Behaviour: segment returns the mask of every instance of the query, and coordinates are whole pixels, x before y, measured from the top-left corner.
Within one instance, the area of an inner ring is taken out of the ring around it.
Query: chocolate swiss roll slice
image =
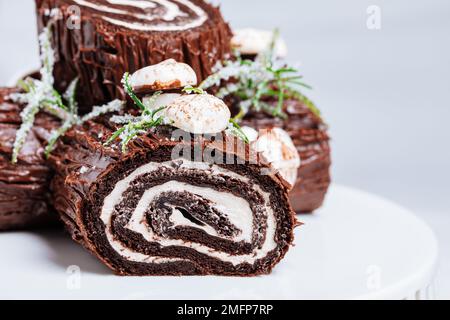
[[[51,130],[56,126],[58,121],[51,116],[44,114],[39,114],[36,119],[35,125],[27,137],[24,145],[18,157],[17,165],[11,162],[13,146],[16,134],[21,124],[20,113],[24,107],[9,100],[9,95],[15,93],[18,89],[0,88],[0,231],[46,226],[56,220],[56,215],[52,213],[50,202],[50,182],[52,173],[45,160],[44,149]]]
[[[129,143],[127,154],[123,154],[115,145],[106,148],[104,144],[111,135],[112,123],[100,118],[95,122],[89,122],[68,132],[50,158],[57,173],[53,183],[53,191],[56,207],[75,240],[82,244],[119,275],[216,275],[249,276],[269,273],[287,252],[293,240],[293,232],[296,222],[288,200],[287,189],[280,175],[262,175],[262,169],[268,168],[260,162],[252,163],[235,153],[226,151],[222,144],[207,140],[193,141],[190,145],[183,141],[176,141],[167,133],[147,133]],[[229,164],[219,164],[197,161],[190,157],[176,157],[180,149],[195,153],[208,154]]]
[[[144,0],[140,1],[118,0],[36,0],[39,29],[42,30],[51,21],[56,20],[54,29],[53,45],[57,54],[54,76],[62,92],[74,78],[79,77],[78,95],[82,114],[89,111],[89,106],[103,104],[116,98],[123,99],[124,94],[119,82],[126,71],[132,72],[149,65],[155,64],[170,58],[189,64],[195,71],[200,81],[210,75],[212,67],[230,53],[231,32],[228,25],[223,19],[219,9],[203,0]]]

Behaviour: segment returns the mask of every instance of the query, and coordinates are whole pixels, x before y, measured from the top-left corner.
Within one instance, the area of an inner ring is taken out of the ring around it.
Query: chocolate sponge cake
[[[103,104],[117,98],[123,99],[124,95],[121,86],[121,78],[125,72],[133,72],[143,67],[157,63],[170,58],[189,64],[195,71],[200,81],[209,75],[213,66],[230,52],[231,31],[223,19],[219,9],[202,0],[156,0],[152,1],[106,0],[36,0],[39,29],[42,30],[51,20],[55,20],[53,43],[56,53],[55,78],[62,92],[76,76],[80,79],[78,93],[82,113],[90,111],[90,106]]]
[[[269,273],[287,252],[293,240],[293,230],[297,224],[295,217],[288,200],[288,190],[283,179],[277,174],[262,174],[262,169],[269,169],[260,158],[255,163],[243,154],[250,154],[248,144],[240,153],[224,146],[233,142],[219,143],[215,140],[198,137],[189,142],[183,139],[174,139],[170,127],[160,127],[155,131],[144,134],[129,142],[127,153],[123,153],[117,144],[105,148],[105,143],[115,130],[117,125],[102,117],[79,126],[68,132],[60,141],[50,160],[56,172],[52,185],[55,201],[55,206],[75,240],[83,245],[119,275],[211,275],[252,276]],[[198,151],[223,160],[223,164],[199,161],[196,157],[190,157]],[[179,147],[189,152],[179,155]]]
[[[15,89],[0,88],[0,231],[45,226],[52,221],[56,220],[56,216],[51,213],[49,184],[52,176],[51,169],[47,166],[44,155],[44,147],[52,129],[57,123],[57,119],[41,113],[37,118],[35,126],[28,136],[25,144],[18,158],[18,162],[15,166],[11,161],[12,150],[16,133],[21,123],[20,113],[23,107],[8,100],[7,96],[18,90]]]

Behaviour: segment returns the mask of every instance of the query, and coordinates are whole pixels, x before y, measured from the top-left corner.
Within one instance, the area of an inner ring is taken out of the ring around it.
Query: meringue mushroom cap
[[[169,59],[160,63],[146,67],[137,71],[130,76],[130,84],[135,92],[152,92],[162,90],[174,90],[183,88],[187,86],[193,86],[197,85],[197,76],[194,70],[188,65],[184,63],[180,63],[173,59]]]
[[[258,131],[253,128],[248,126],[245,126],[241,128],[242,132],[245,134],[249,141],[250,142],[255,142],[258,138],[259,134]]]
[[[246,55],[257,55],[269,49],[271,45],[273,38],[273,32],[269,31],[250,28],[243,29],[238,29],[234,31],[234,35],[231,41],[232,47],[238,50],[241,54]],[[286,42],[280,37],[277,41],[275,48],[275,55],[280,58],[283,58],[287,56],[288,50]]]
[[[193,94],[189,95],[183,95],[174,100],[167,108],[164,113],[167,121],[173,126],[193,134],[214,134],[222,132],[228,128],[231,117],[231,113],[227,105],[220,99],[208,94]]]
[[[295,185],[298,175],[298,169],[302,163],[296,147],[288,133],[284,130],[280,128],[274,128],[270,129],[260,130],[258,138],[251,143],[251,147],[257,152],[261,152],[266,159],[275,169],[279,171],[283,178],[293,186]]]

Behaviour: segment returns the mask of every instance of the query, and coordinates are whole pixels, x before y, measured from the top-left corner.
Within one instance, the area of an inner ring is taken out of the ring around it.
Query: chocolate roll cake
[[[134,139],[128,144],[128,153],[122,153],[116,144],[105,148],[105,143],[118,126],[103,117],[73,129],[64,136],[50,159],[57,173],[52,185],[55,201],[55,206],[75,240],[83,245],[119,275],[213,275],[252,276],[269,273],[287,252],[293,240],[293,230],[297,223],[289,203],[285,181],[277,174],[261,174],[267,168],[262,159],[251,161],[248,144],[241,153],[225,146],[238,140],[230,136],[223,142],[196,136],[190,141],[174,138],[170,127],[160,127],[153,133],[149,132]],[[223,161],[203,162],[196,158],[199,153]]]
[[[75,77],[80,77],[78,95],[82,113],[88,112],[91,105],[102,104],[117,98],[122,100],[125,96],[120,85],[120,80],[125,72],[132,72],[149,65],[155,64],[170,58],[192,65],[200,81],[211,74],[212,67],[230,52],[231,30],[223,19],[219,9],[202,0],[144,0],[140,1],[120,0],[36,0],[38,20],[40,31],[52,20],[56,20],[54,28],[54,46],[56,53],[55,78],[60,86],[59,91],[63,91]]]
[[[303,102],[296,98],[291,98],[284,101],[284,112],[287,116],[286,120],[274,117],[264,112],[251,112],[242,120],[242,125],[251,127],[257,129],[269,129],[275,127],[282,128],[287,131],[298,150],[301,160],[301,164],[298,170],[297,181],[293,189],[290,194],[291,203],[295,211],[299,213],[309,213],[321,207],[331,182],[330,170],[331,162],[331,152],[329,142],[330,138],[327,132],[327,126],[320,117],[316,114]],[[270,102],[275,105],[277,101]]]
[[[21,123],[20,113],[23,107],[8,100],[8,95],[18,91],[14,89],[0,88],[0,231],[45,226],[56,220],[56,215],[52,214],[50,203],[50,194],[49,187],[52,173],[45,160],[44,149],[51,130],[59,123],[56,119],[45,114],[39,114],[32,130],[27,139],[15,165],[11,163],[12,151],[16,133]]]

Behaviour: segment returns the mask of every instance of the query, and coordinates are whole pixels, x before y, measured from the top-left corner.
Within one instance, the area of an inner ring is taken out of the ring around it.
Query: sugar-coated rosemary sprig
[[[136,138],[140,134],[144,134],[150,129],[158,126],[162,124],[163,118],[161,117],[156,117],[157,113],[161,112],[164,109],[160,109],[153,111],[150,115],[141,117],[136,117],[129,119],[127,123],[121,128],[116,131],[108,140],[105,144],[105,146],[108,146],[118,138],[120,138],[122,147],[122,152],[125,153],[127,152],[127,147],[129,142]],[[121,123],[120,117],[117,117],[111,120],[117,123]]]
[[[149,129],[157,127],[163,124],[164,116],[157,116],[167,107],[162,107],[154,110],[153,105],[162,92],[155,92],[150,99],[148,99],[145,103],[141,101],[134,92],[129,82],[129,73],[125,73],[122,81],[125,91],[130,97],[141,111],[141,115],[135,116],[128,114],[121,116],[115,116],[111,118],[111,121],[117,124],[122,124],[123,126],[119,129],[109,138],[105,144],[107,146],[114,142],[116,139],[120,139],[123,153],[126,153],[129,142],[136,138],[141,134],[145,134]]]
[[[305,97],[301,92],[300,87],[311,89],[311,87],[304,83],[301,76],[296,68],[291,67],[284,61],[275,56],[275,50],[279,35],[278,29],[276,30],[268,50],[258,55],[254,61],[243,59],[238,52],[235,59],[226,61],[217,65],[214,70],[213,74],[200,84],[200,88],[205,89],[216,87],[220,88],[217,95],[220,99],[230,95],[238,96],[239,100],[240,111],[234,119],[237,123],[252,109],[259,111],[263,110],[271,114],[275,117],[286,118],[287,116],[283,111],[283,106],[286,99],[296,97],[293,93],[298,93],[301,97]],[[266,102],[268,97],[274,97],[278,100],[275,106]],[[311,103],[306,105],[314,112],[317,113],[317,108]]]
[[[127,71],[123,76],[122,83],[125,91],[128,95],[138,107],[140,109],[143,111],[147,108],[146,107],[144,104],[137,96],[134,92],[132,87],[130,83],[130,75]]]
[[[52,38],[50,23],[39,36],[42,66],[40,70],[40,80],[29,78],[19,82],[19,86],[22,88],[23,92],[10,95],[10,99],[15,102],[26,105],[21,113],[21,117],[22,123],[16,134],[12,155],[12,163],[17,163],[20,152],[24,145],[29,134],[32,129],[37,115],[41,110],[57,117],[62,120],[62,125],[54,130],[51,135],[45,150],[45,155],[48,157],[55,147],[57,140],[69,130],[73,126],[93,118],[102,114],[118,111],[122,108],[123,103],[117,100],[101,107],[95,107],[91,113],[80,119],[78,115],[78,107],[75,96],[77,87],[78,78],[71,82],[66,92],[62,95],[54,88],[54,83],[53,72],[55,59],[53,50],[51,44]]]
[[[80,125],[99,116],[106,114],[111,113],[119,112],[124,107],[124,102],[119,100],[114,100],[109,103],[102,106],[95,106],[91,112],[81,117],[79,117],[77,113],[70,112],[66,112],[64,116],[60,117],[61,119],[65,119],[60,127],[52,131],[51,136],[45,149],[45,156],[49,157],[51,153],[54,149],[59,138],[62,136],[75,125]],[[69,105],[70,108],[70,102]]]

